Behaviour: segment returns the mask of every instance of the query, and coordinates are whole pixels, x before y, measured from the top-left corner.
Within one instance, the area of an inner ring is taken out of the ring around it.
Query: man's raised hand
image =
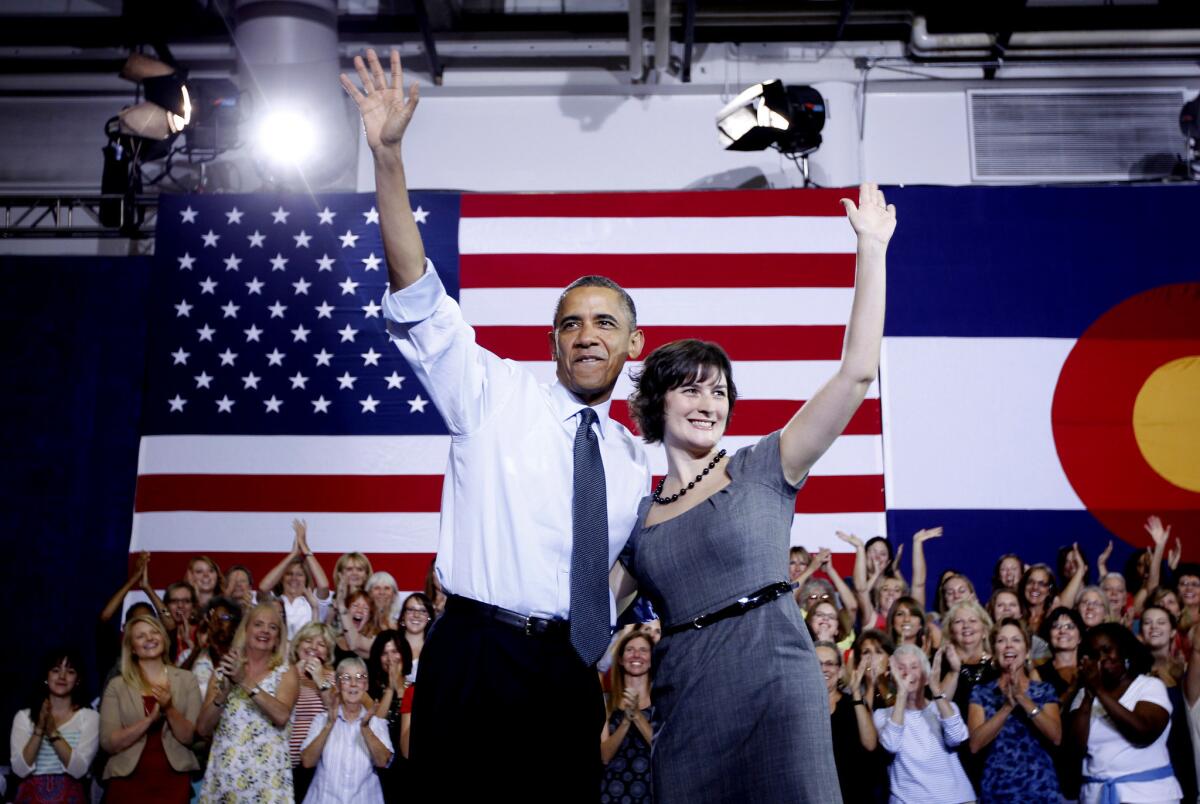
[[[340,75],[340,83],[357,105],[362,116],[368,144],[373,149],[399,146],[419,101],[419,88],[415,81],[410,86],[406,97],[403,91],[402,74],[398,50],[392,49],[390,55],[391,80],[390,84],[374,49],[368,49],[366,61],[360,56],[354,57],[354,65],[363,87],[361,91],[345,73]]]

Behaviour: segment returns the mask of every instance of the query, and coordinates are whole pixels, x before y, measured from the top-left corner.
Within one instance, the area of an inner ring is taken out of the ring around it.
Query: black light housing
[[[774,147],[788,155],[799,156],[811,153],[819,147],[822,141],[820,133],[825,123],[825,102],[819,92],[810,86],[785,86],[780,80],[776,79],[751,86],[736,97],[717,114],[716,121],[721,145],[728,150],[749,151]]]
[[[191,97],[185,82],[186,73],[168,64],[140,53],[134,53],[129,56],[120,73],[121,77],[141,84],[146,100],[123,110],[119,115],[122,133],[154,140],[168,140],[181,132],[191,122],[192,108]]]

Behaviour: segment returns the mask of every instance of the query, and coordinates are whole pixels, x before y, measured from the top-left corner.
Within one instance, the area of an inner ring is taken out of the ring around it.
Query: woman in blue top
[[[971,694],[968,718],[970,750],[976,753],[988,748],[981,784],[981,802],[1045,802],[1056,804],[1059,800],[1059,789],[1051,747],[1060,744],[1062,729],[1059,703],[1053,687],[1048,683],[1030,680],[1028,663],[1030,640],[1029,633],[1018,619],[1004,618],[994,631],[992,638],[993,650],[1000,674],[998,679],[975,687]]]

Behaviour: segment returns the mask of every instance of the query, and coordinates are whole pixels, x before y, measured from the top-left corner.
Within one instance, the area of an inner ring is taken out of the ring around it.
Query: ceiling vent
[[[1182,88],[1155,89],[1037,90],[968,90],[968,106],[973,180],[983,182],[1113,181],[1161,178],[1171,173],[1185,144],[1179,129],[1179,113],[1186,97]]]

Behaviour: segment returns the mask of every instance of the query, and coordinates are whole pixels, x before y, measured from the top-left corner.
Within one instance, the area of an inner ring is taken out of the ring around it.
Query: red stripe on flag
[[[853,188],[838,189],[834,188],[763,192],[755,190],[710,192],[702,191],[662,192],[519,194],[467,194],[462,196],[460,209],[462,217],[678,217],[843,216],[845,212],[838,199],[843,198],[857,199],[857,190]]]
[[[256,585],[283,557],[284,553],[240,552],[207,552],[198,544],[193,552],[154,552],[149,568],[151,584],[160,589],[175,581],[183,579],[188,568],[188,563],[193,556],[203,554],[213,559],[224,572],[237,563],[250,568]],[[423,591],[427,571],[434,554],[430,553],[367,553],[373,571],[386,571],[394,576],[400,589],[406,591]],[[317,552],[316,557],[332,582],[334,565],[341,554]],[[133,569],[138,554],[132,551],[129,555],[129,570]],[[355,549],[354,544],[346,544],[347,551]]]
[[[296,511],[353,512],[436,512],[440,510],[442,475],[293,475],[161,474],[139,476],[135,498],[135,511],[142,512],[186,510],[196,511],[292,512]]]
[[[689,326],[650,326],[642,328],[646,338],[644,354],[668,342],[685,338],[696,338],[718,342],[734,360],[840,360],[845,328],[839,325],[809,326]],[[499,356],[519,361],[544,361],[550,359],[547,326],[480,326],[475,328],[477,343]]]
[[[738,400],[735,405],[734,414],[725,433],[732,436],[757,435],[773,432],[786,424],[802,403],[790,400]],[[846,435],[881,435],[880,403],[878,399],[866,399],[860,406],[843,432]],[[611,416],[635,432],[626,401],[614,400],[610,409]]]
[[[811,476],[796,497],[796,514],[884,512],[885,505],[882,475],[870,475],[844,476]],[[656,476],[651,480],[655,487],[662,480],[661,476]]]
[[[492,288],[565,287],[581,276],[595,274],[606,276],[626,288],[717,287],[854,287],[855,254],[635,254],[598,255],[594,254],[485,254],[460,256],[460,280],[462,288]]]

